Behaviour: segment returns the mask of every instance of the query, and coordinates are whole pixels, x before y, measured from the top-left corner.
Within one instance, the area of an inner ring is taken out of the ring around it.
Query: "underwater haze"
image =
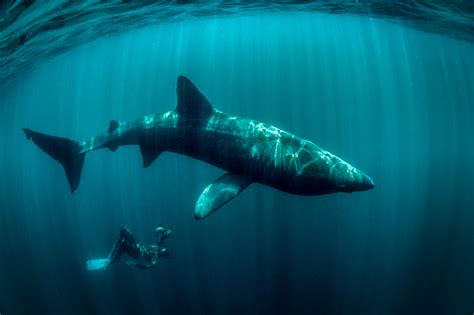
[[[45,58],[18,74],[13,83],[0,87],[0,249],[0,314],[23,314],[472,314],[474,310],[474,166],[474,42],[426,32],[366,16],[332,15],[314,12],[255,12],[234,16],[206,16],[155,24],[84,43],[58,56]],[[144,170],[138,146],[92,152],[86,156],[80,188],[72,195],[62,167],[25,138],[22,127],[73,139],[85,139],[107,130],[110,120],[128,121],[145,115],[173,110],[176,105],[176,78],[184,74],[194,82],[216,108],[224,112],[269,123],[318,144],[370,175],[376,186],[373,190],[351,194],[341,193],[312,197],[291,195],[257,183],[202,222],[194,219],[194,205],[202,190],[225,171],[200,161],[173,153],[164,153],[149,167]],[[104,271],[87,272],[86,260],[107,255],[122,225],[128,227],[139,241],[153,243],[152,233],[159,223],[174,230],[166,245],[172,254],[155,269],[139,270],[120,262]]]

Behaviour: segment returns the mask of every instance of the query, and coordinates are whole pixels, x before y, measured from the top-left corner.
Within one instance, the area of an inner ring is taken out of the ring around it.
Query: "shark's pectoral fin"
[[[253,182],[251,178],[239,175],[227,173],[216,179],[213,183],[206,187],[197,200],[195,210],[195,215],[196,219],[204,219],[212,213],[234,198]]]
[[[146,168],[153,163],[154,160],[161,154],[162,150],[155,147],[155,146],[144,144],[140,144],[140,150],[142,155],[143,161],[143,167]]]

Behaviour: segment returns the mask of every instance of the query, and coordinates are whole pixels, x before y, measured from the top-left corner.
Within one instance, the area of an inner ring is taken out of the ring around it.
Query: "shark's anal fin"
[[[234,198],[253,182],[252,179],[244,176],[228,173],[227,173],[216,179],[213,183],[206,187],[197,200],[195,208],[195,219],[204,219]]]
[[[206,118],[210,116],[214,111],[213,107],[208,100],[191,81],[187,78],[183,76],[179,76],[177,80],[177,105],[175,111],[184,116],[190,118]]]
[[[140,150],[142,155],[143,161],[143,167],[146,168],[151,165],[156,158],[161,154],[162,150],[155,147],[155,146],[144,143],[140,144]]]
[[[114,152],[118,149],[119,145],[116,143],[111,143],[113,144],[109,144],[107,147],[110,151]]]

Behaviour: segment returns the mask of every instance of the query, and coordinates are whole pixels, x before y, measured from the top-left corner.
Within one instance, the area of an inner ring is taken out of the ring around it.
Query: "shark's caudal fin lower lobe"
[[[29,129],[23,129],[27,138],[32,140],[38,147],[62,165],[65,171],[72,192],[76,191],[79,185],[85,156],[85,153],[80,153],[81,148],[79,143],[70,139],[52,136],[33,131]]]

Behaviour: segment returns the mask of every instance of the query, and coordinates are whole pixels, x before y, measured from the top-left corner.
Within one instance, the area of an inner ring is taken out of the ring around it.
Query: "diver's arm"
[[[169,237],[172,233],[172,231],[171,230],[166,228],[161,225],[156,229],[156,230],[154,235],[158,237],[157,243],[158,247],[163,247],[164,240]]]

